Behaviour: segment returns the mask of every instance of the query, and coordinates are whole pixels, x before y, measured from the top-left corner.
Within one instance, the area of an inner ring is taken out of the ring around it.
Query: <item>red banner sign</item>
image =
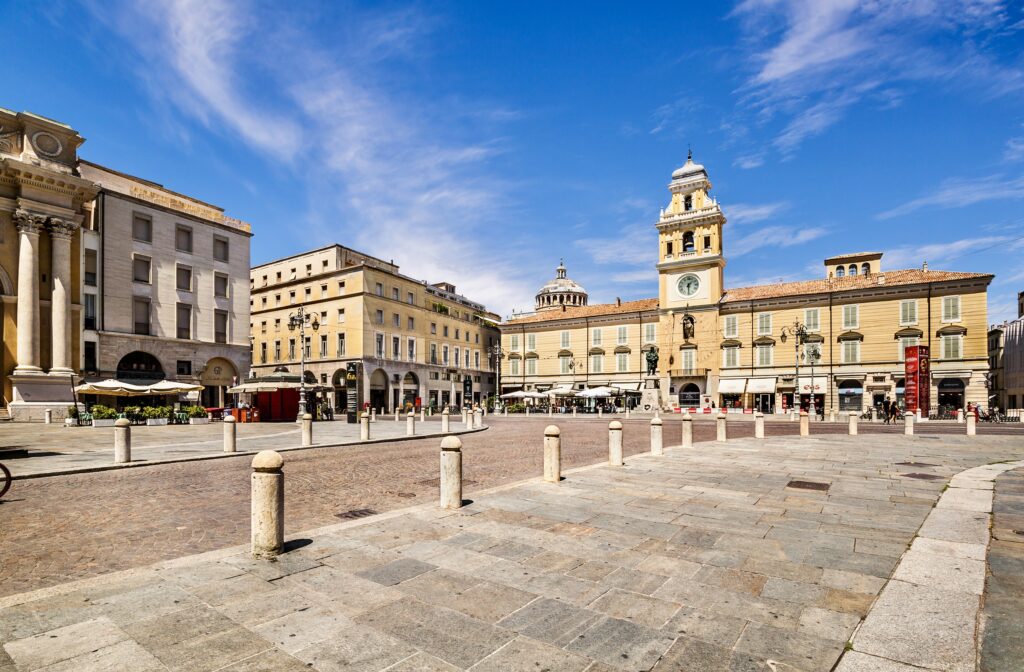
[[[905,350],[905,377],[904,400],[906,412],[915,413],[919,410],[922,416],[927,417],[930,410],[930,355],[928,346],[907,346]]]

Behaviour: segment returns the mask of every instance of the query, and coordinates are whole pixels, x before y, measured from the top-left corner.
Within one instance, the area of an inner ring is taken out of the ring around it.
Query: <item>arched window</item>
[[[845,276],[845,268],[842,266],[837,266],[836,269],[836,273],[835,271],[836,277],[840,278]]]
[[[695,247],[694,236],[693,232],[686,232],[683,236],[683,252],[690,252],[694,251]]]
[[[870,272],[870,265],[866,262],[864,262],[861,266],[861,273],[864,275],[868,275]]]
[[[693,208],[693,199],[692,195],[688,195],[684,197],[684,211],[691,211]]]
[[[856,264],[850,264],[848,270],[848,274],[851,276],[855,276],[858,274],[858,270]]]

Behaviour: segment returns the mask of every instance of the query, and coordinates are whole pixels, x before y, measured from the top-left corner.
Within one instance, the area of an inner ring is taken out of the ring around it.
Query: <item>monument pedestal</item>
[[[10,376],[13,388],[13,398],[8,406],[12,420],[21,422],[32,421],[44,422],[46,409],[50,409],[52,413],[51,417],[54,422],[62,421],[67,415],[67,409],[76,403],[73,374],[63,375],[32,372],[33,373],[15,373]]]
[[[654,413],[656,409],[660,409],[662,405],[661,392],[659,385],[659,378],[655,375],[645,375],[643,379],[640,404],[638,410],[647,413]]]

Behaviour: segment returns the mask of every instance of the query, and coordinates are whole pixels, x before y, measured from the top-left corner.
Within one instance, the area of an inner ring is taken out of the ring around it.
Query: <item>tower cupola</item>
[[[564,260],[560,260],[560,264],[556,269],[556,277],[545,284],[538,292],[535,298],[535,310],[542,311],[556,309],[563,307],[577,307],[587,305],[588,295],[585,289],[580,285],[567,277],[567,270],[564,264]]]

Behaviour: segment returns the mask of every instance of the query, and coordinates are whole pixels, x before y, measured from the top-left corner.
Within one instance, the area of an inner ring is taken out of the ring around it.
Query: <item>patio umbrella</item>
[[[554,388],[548,391],[548,395],[561,396],[574,396],[575,393],[571,386],[567,385],[563,385]]]
[[[520,390],[512,392],[501,395],[500,394],[500,398],[505,399],[520,399],[529,397],[530,393]]]
[[[148,386],[135,385],[114,379],[105,380],[93,383],[85,383],[76,387],[75,392],[79,394],[89,394],[115,396],[145,396],[151,394]]]
[[[151,394],[167,395],[201,391],[205,388],[201,385],[172,381],[163,380],[149,386],[148,389]]]
[[[613,396],[615,391],[606,387],[596,387],[594,388],[589,388],[576,393],[576,396],[586,398],[607,398]]]

